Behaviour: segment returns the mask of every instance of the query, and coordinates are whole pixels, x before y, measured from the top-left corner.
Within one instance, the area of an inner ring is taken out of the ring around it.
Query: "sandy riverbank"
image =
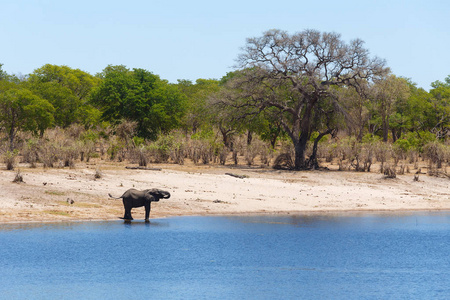
[[[450,210],[450,179],[420,175],[419,181],[414,181],[412,174],[400,175],[395,179],[386,179],[380,173],[369,173],[326,171],[293,172],[256,168],[237,168],[217,166],[194,166],[160,165],[161,171],[125,169],[125,165],[104,163],[100,165],[79,164],[75,169],[51,169],[19,167],[24,183],[12,183],[17,171],[0,170],[0,184],[2,192],[0,199],[0,222],[9,222],[77,220],[96,220],[117,219],[123,215],[123,207],[120,200],[113,200],[108,197],[108,193],[119,196],[129,188],[145,189],[150,188],[160,188],[170,192],[172,197],[153,204],[151,218],[185,215],[204,215],[227,214],[363,211],[429,210]],[[144,208],[136,208],[132,210],[134,219],[144,219]],[[242,179],[227,175],[227,172],[247,177]],[[100,169],[102,177],[95,179],[96,169]],[[72,199],[75,203],[69,204],[67,199]]]

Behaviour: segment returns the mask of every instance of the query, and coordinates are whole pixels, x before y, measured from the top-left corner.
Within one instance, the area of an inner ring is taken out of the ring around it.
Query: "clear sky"
[[[140,0],[0,0],[0,62],[6,72],[14,74],[27,74],[47,63],[78,68],[92,74],[100,72],[109,64],[121,64],[131,68],[144,68],[174,83],[177,79],[220,78],[231,71],[241,47],[245,45],[246,38],[259,36],[268,29],[281,29],[293,33],[307,29],[340,33],[345,41],[361,38],[372,55],[385,59],[395,75],[409,78],[428,91],[432,82],[438,80],[443,81],[450,73],[450,0],[362,0],[320,1],[286,0],[282,1],[266,0],[253,1],[239,0],[218,1]]]

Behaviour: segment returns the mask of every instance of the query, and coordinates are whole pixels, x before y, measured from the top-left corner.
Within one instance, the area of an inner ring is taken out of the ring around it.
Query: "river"
[[[450,298],[450,212],[385,214],[371,213],[358,214],[292,215],[184,217],[151,220],[150,224],[138,220],[128,225],[121,221],[9,224],[0,224],[0,299],[446,299]]]

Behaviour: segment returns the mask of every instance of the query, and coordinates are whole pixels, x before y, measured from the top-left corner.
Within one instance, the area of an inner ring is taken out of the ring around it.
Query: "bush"
[[[247,145],[245,153],[245,159],[247,163],[248,166],[250,166],[254,164],[254,160],[256,156],[260,153],[260,144],[255,143],[255,141],[253,141],[252,144],[248,145]]]
[[[127,151],[124,142],[116,138],[111,141],[107,150],[107,153],[109,157],[112,161],[116,159],[120,162],[121,162],[125,160]]]
[[[436,141],[428,143],[423,147],[425,159],[426,158],[428,160],[429,164],[429,168],[431,169],[435,166],[438,170],[442,168],[443,164],[446,160],[447,152],[449,151],[447,146],[443,144]]]
[[[220,156],[224,154],[220,152],[224,149],[223,148],[221,143],[216,142],[216,138],[212,130],[204,130],[192,135],[190,140],[187,146],[187,156],[192,159],[195,164],[199,163],[200,161],[204,164],[207,164],[211,161],[217,161],[218,156],[220,161]]]
[[[15,151],[7,151],[3,156],[4,163],[6,164],[6,169],[9,170],[13,170],[16,165],[16,160],[19,154],[17,150],[13,150]]]
[[[280,153],[276,158],[274,162],[273,168],[279,170],[293,170],[294,168],[294,162],[290,153]]]
[[[22,151],[21,149],[22,158],[22,162],[27,163],[29,163],[31,168],[36,168],[37,164],[39,160],[39,140],[32,138],[30,138],[23,146]]]
[[[344,170],[349,170],[354,163],[353,162],[360,150],[360,145],[357,141],[355,137],[347,137],[340,140],[337,145],[336,149],[338,160],[339,166],[339,170],[343,171]]]
[[[155,163],[167,163],[170,157],[170,152],[173,145],[173,136],[167,135],[165,136],[160,136],[155,142],[151,143],[148,147],[150,153],[153,158]]]
[[[275,159],[273,166],[274,169],[291,170],[295,168],[293,157],[295,157],[294,147],[293,146],[291,142],[289,141],[283,140],[285,141],[282,141],[281,149],[280,153]]]
[[[384,164],[391,159],[393,153],[392,151],[392,147],[391,145],[381,141],[380,141],[376,143],[374,152],[376,157],[377,161],[381,163],[380,168],[380,173],[384,173]]]
[[[391,179],[396,178],[396,172],[395,168],[392,167],[388,165],[384,170],[383,172],[385,176],[385,178],[389,178]]]
[[[394,144],[395,145],[396,145],[406,152],[408,150],[412,150],[410,149],[416,150],[420,153],[423,153],[423,147],[428,143],[434,141],[436,141],[436,137],[433,133],[424,131],[419,131],[421,132],[409,132],[404,135],[403,138],[397,140]]]
[[[13,180],[14,183],[22,183],[24,182],[22,174],[21,175],[20,170],[18,170],[16,174],[14,179]]]
[[[238,165],[239,161],[239,155],[244,153],[245,146],[247,142],[247,139],[241,136],[234,136],[232,140],[231,146],[232,158],[234,162],[235,165]]]

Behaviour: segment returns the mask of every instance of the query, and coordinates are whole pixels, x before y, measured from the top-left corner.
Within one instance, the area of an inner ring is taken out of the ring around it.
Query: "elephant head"
[[[153,198],[150,201],[158,202],[161,198],[163,199],[167,199],[171,196],[169,192],[154,188],[152,189],[145,190],[146,197]]]

